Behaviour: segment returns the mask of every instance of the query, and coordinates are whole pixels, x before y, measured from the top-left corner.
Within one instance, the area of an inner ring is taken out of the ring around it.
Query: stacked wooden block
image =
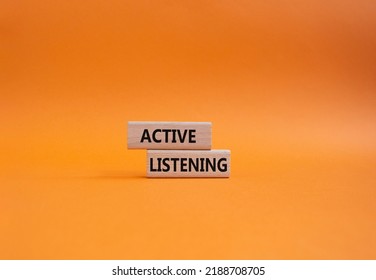
[[[230,150],[211,150],[212,142],[212,124],[209,122],[128,122],[128,149],[147,149],[147,177],[229,177],[230,173]]]

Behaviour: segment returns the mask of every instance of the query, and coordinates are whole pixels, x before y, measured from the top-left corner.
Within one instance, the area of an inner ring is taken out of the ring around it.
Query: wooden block
[[[128,122],[128,149],[180,149],[185,150],[189,149],[198,150],[211,148],[211,128],[212,126],[210,122]]]
[[[230,177],[230,150],[210,150],[206,151],[190,150],[147,150],[147,177]]]

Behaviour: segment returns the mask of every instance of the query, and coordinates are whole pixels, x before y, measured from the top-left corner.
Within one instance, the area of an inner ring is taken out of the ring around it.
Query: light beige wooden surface
[[[212,124],[209,122],[138,122],[130,121],[128,124],[128,149],[181,149],[185,150],[188,149],[199,150],[204,149],[205,150],[211,149],[212,137]],[[154,140],[161,141],[158,143]]]
[[[230,177],[230,158],[231,152],[228,150],[201,150],[203,151],[195,150],[147,150],[147,177]]]

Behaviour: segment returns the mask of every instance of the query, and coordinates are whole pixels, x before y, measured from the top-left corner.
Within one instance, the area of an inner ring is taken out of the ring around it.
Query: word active
[[[206,150],[211,148],[211,123],[207,122],[128,122],[128,149],[179,149]]]

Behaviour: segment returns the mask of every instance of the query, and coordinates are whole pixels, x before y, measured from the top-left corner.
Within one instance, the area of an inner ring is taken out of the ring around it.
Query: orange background
[[[0,259],[376,259],[376,2],[371,0],[245,1],[46,1],[1,0],[0,5],[0,148]],[[232,150],[232,173],[230,179],[145,179],[145,151],[126,150],[126,123],[130,120],[192,121],[213,121],[213,148]]]

